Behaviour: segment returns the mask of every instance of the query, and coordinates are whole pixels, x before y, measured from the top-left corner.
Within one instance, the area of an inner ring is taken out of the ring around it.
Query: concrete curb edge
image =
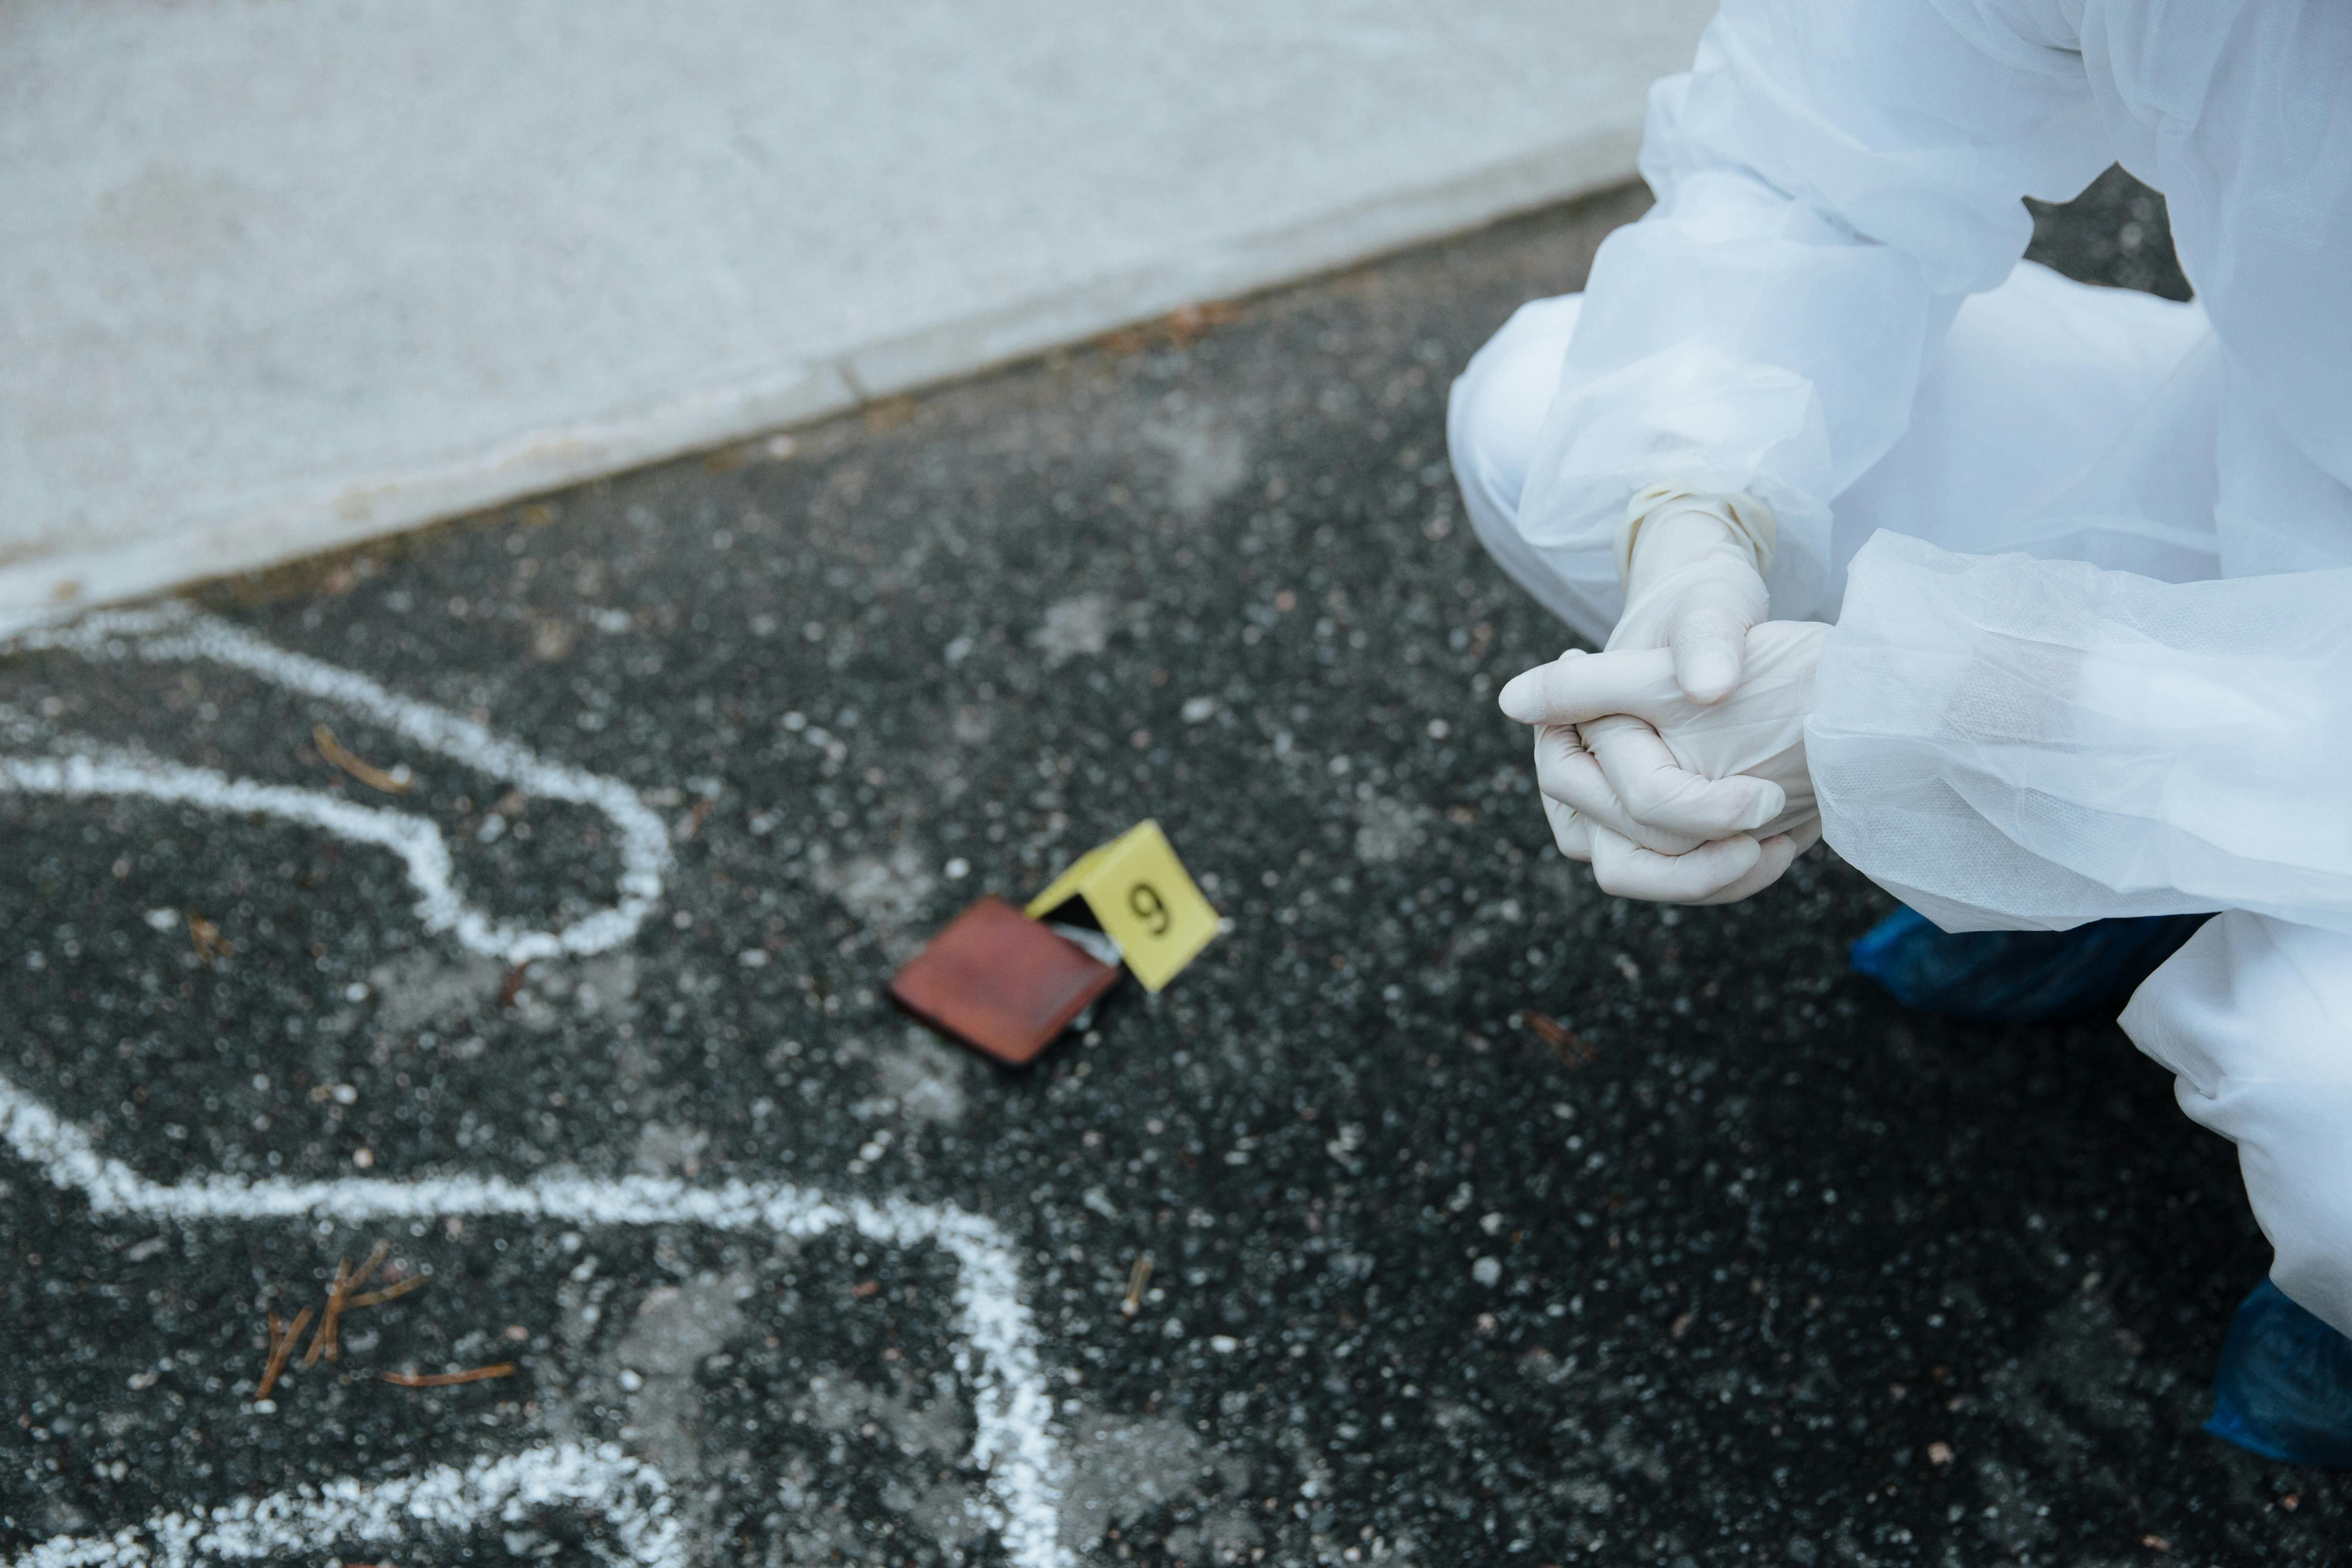
[[[847,349],[822,362],[756,370],[645,406],[572,424],[513,434],[399,471],[257,498],[229,511],[186,517],[128,547],[48,555],[0,565],[0,636],[208,579],[248,572],[393,534],[610,474],[839,415],[874,400],[963,378],[1204,300],[1262,291],[1623,184],[1633,177],[1641,129],[1637,116],[1433,185],[1400,191],[1263,234],[1223,241],[1074,288]]]

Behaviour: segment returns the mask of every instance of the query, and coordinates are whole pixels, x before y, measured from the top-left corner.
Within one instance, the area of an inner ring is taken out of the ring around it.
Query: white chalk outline
[[[953,1365],[971,1389],[975,1416],[972,1463],[985,1471],[992,1505],[982,1510],[1013,1561],[1025,1568],[1066,1568],[1074,1560],[1058,1542],[1057,1518],[1065,1466],[1050,1432],[1054,1402],[1044,1379],[1034,1318],[1019,1295],[1017,1254],[994,1222],[953,1206],[896,1199],[835,1198],[793,1184],[731,1182],[718,1187],[693,1187],[674,1179],[632,1176],[599,1181],[569,1176],[518,1184],[499,1178],[442,1176],[407,1182],[360,1179],[302,1183],[214,1175],[174,1184],[155,1183],[97,1151],[89,1134],[0,1076],[0,1144],[43,1172],[54,1185],[83,1193],[94,1215],[184,1223],[317,1217],[345,1223],[462,1217],[535,1218],[586,1226],[688,1225],[806,1238],[845,1225],[884,1245],[935,1244],[955,1258],[959,1270],[954,1303],[961,1339]],[[125,1555],[59,1560],[136,1565],[149,1557]],[[15,1568],[49,1568],[47,1560],[24,1555]],[[63,1537],[37,1550],[66,1550]]]
[[[176,602],[155,609],[96,614],[68,627],[35,629],[0,645],[0,652],[58,650],[99,661],[215,662],[245,671],[290,691],[339,704],[423,747],[535,795],[593,806],[615,825],[622,864],[618,903],[552,932],[495,921],[460,898],[453,883],[454,862],[436,823],[322,791],[257,783],[84,740],[77,755],[0,755],[0,790],[32,794],[128,795],[279,818],[389,849],[401,858],[419,898],[414,910],[428,931],[449,932],[468,950],[510,963],[609,951],[633,939],[660,895],[673,862],[666,826],[626,784],[544,759],[529,748],[438,706],[398,694],[365,676],[268,643],[250,633]],[[20,742],[33,727],[19,715],[0,714]]]
[[[806,1238],[845,1224],[884,1245],[938,1245],[958,1261],[956,1369],[971,1391],[976,1422],[971,1461],[987,1474],[982,1516],[1021,1568],[1069,1568],[1056,1526],[1066,1468],[1051,1432],[1053,1410],[1011,1240],[991,1221],[950,1205],[833,1197],[792,1184],[740,1183],[700,1189],[661,1177],[554,1178],[527,1183],[467,1176],[299,1183],[216,1175],[160,1184],[99,1152],[89,1134],[0,1076],[0,1142],[61,1188],[82,1192],[95,1215],[192,1222],[325,1217],[343,1222],[484,1216],[537,1218],[590,1226],[688,1224]],[[362,713],[415,743],[541,796],[594,806],[619,828],[624,868],[619,903],[554,932],[496,922],[457,895],[447,846],[434,822],[322,792],[256,783],[85,741],[81,754],[56,754],[70,739],[48,736],[52,755],[0,755],[0,792],[136,796],[289,820],[389,849],[403,858],[426,929],[448,931],[471,951],[513,961],[609,951],[636,935],[673,863],[664,826],[625,784],[548,761],[469,721],[174,603],[156,609],[93,615],[68,627],[36,629],[0,645],[0,652],[59,649],[97,660],[215,661]],[[158,1560],[179,1568],[199,1549],[217,1561],[258,1555],[347,1531],[346,1519],[385,1517],[421,1500],[475,1499],[447,1519],[477,1521],[532,1498],[592,1500],[588,1478],[602,1476],[614,1491],[592,1495],[611,1510],[656,1470],[604,1450],[540,1448],[369,1487],[349,1480],[188,1514],[164,1513],[109,1538],[57,1537],[16,1558],[13,1568],[145,1568]],[[629,1561],[656,1568],[684,1561],[665,1502],[644,1512]],[[41,726],[0,706],[0,736],[21,744],[42,740]]]
[[[436,1466],[411,1476],[368,1485],[346,1479],[187,1512],[163,1512],[107,1537],[55,1536],[16,1557],[15,1568],[190,1568],[194,1563],[251,1561],[344,1542],[373,1546],[400,1544],[415,1523],[449,1531],[527,1521],[531,1509],[559,1503],[596,1505],[604,1515],[605,1541],[590,1543],[599,1559],[644,1568],[684,1568],[688,1560],[667,1480],[654,1466],[626,1457],[618,1447],[562,1445],[476,1459],[466,1467]]]

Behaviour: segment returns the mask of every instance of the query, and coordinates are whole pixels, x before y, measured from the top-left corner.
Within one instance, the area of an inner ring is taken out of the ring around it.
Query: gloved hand
[[[1740,682],[1748,631],[1769,613],[1764,574],[1769,568],[1777,531],[1770,510],[1745,495],[1724,496],[1663,483],[1641,490],[1629,504],[1616,541],[1617,564],[1627,587],[1627,605],[1606,646],[1612,652],[1665,648],[1673,655],[1675,680],[1685,695],[1701,704],[1720,700]],[[1719,839],[1736,841],[1681,869],[1684,876],[1700,876],[1700,867],[1741,848],[1735,839],[1769,820],[1780,807],[1750,780],[1716,782],[1670,763],[1654,729],[1637,717],[1621,716],[1587,722],[1573,742],[1552,737],[1556,773],[1568,792],[1555,799],[1616,837],[1601,842],[1604,860],[1626,844],[1661,855],[1682,856]],[[1570,759],[1585,751],[1596,767],[1579,767]]]
[[[1820,836],[1819,818],[1803,751],[1803,722],[1812,705],[1813,675],[1826,625],[1769,621],[1747,634],[1741,650],[1745,679],[1730,699],[1709,704],[1695,700],[1678,680],[1672,648],[1569,655],[1508,682],[1498,699],[1506,715],[1536,725],[1538,777],[1558,845],[1566,855],[1592,863],[1599,884],[1612,895],[1680,903],[1733,902],[1769,885]],[[1609,734],[1608,743],[1595,745],[1596,730]]]
[[[1739,685],[1746,634],[1769,614],[1765,575],[1770,569],[1777,534],[1772,512],[1751,497],[1698,493],[1670,485],[1655,485],[1638,493],[1630,504],[1616,542],[1617,564],[1627,593],[1626,605],[1606,645],[1608,651],[1671,648],[1675,679],[1685,694],[1701,704],[1720,700]]]

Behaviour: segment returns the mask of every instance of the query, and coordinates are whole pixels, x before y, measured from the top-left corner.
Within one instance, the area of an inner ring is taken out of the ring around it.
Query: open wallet
[[[893,977],[890,994],[908,1011],[993,1058],[1011,1066],[1026,1065],[1118,980],[1120,972],[998,898],[985,897],[964,910]]]

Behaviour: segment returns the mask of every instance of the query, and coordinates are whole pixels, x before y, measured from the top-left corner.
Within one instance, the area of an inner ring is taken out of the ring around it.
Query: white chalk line
[[[478,1459],[463,1467],[436,1466],[414,1475],[368,1485],[346,1478],[211,1508],[163,1513],[107,1537],[56,1536],[16,1556],[13,1568],[189,1568],[197,1563],[254,1561],[337,1545],[378,1546],[404,1543],[418,1527],[454,1531],[499,1524],[526,1524],[535,1510],[564,1505],[594,1507],[602,1516],[603,1538],[588,1544],[600,1560],[644,1568],[685,1568],[688,1557],[665,1478],[652,1466],[626,1457],[617,1447],[564,1445]]]
[[[85,740],[75,755],[0,756],[0,790],[45,795],[138,796],[234,814],[266,815],[388,849],[401,858],[418,898],[414,912],[428,931],[450,932],[467,949],[509,963],[609,951],[633,939],[660,895],[673,862],[663,822],[619,781],[547,760],[464,716],[391,691],[368,677],[270,644],[239,628],[176,603],[155,609],[93,615],[68,627],[35,629],[0,646],[0,651],[68,651],[96,661],[215,662],[363,715],[411,742],[538,796],[591,806],[605,815],[617,830],[622,868],[618,902],[554,931],[495,920],[462,899],[454,884],[454,862],[437,825],[411,814],[358,804],[337,794],[251,782]],[[29,726],[21,715],[0,715],[18,739]]]
[[[985,1471],[993,1507],[984,1510],[1013,1562],[1026,1568],[1064,1568],[1071,1560],[1056,1540],[1056,1515],[1064,1466],[1049,1428],[1053,1409],[1011,1245],[992,1222],[950,1206],[827,1197],[790,1184],[734,1183],[709,1190],[655,1177],[520,1183],[455,1176],[413,1181],[257,1182],[218,1175],[172,1184],[153,1183],[96,1151],[88,1135],[0,1078],[0,1124],[6,1145],[60,1186],[82,1191],[96,1215],[193,1221],[325,1216],[345,1221],[497,1215],[599,1226],[681,1224],[807,1237],[845,1223],[878,1242],[939,1245],[957,1259],[958,1371],[974,1392],[974,1463]],[[0,649],[61,650],[100,660],[214,661],[364,714],[416,744],[541,796],[594,806],[621,831],[620,903],[555,932],[494,922],[456,894],[447,844],[433,822],[322,792],[261,784],[86,742],[79,755],[0,756],[0,788],[43,794],[132,795],[290,821],[389,849],[404,860],[426,929],[450,931],[468,949],[511,961],[607,951],[633,938],[659,894],[672,861],[663,824],[622,783],[554,763],[439,707],[394,694],[369,678],[276,647],[181,605],[92,616],[69,627],[35,629]],[[17,1568],[89,1563],[129,1568],[156,1560],[132,1533],[108,1541],[54,1541],[21,1558]],[[187,1534],[188,1520],[221,1517],[217,1509],[201,1516],[163,1515],[143,1526],[152,1542],[218,1540],[205,1551],[224,1561],[242,1536]],[[541,1461],[567,1475],[608,1475],[571,1449],[534,1450],[502,1460],[528,1480]],[[325,1520],[323,1493],[280,1494],[286,1517]],[[23,716],[0,709],[0,731],[22,744],[39,731]],[[667,1564],[680,1549],[665,1534],[656,1554],[631,1560]],[[653,1472],[642,1465],[621,1478],[633,1486]],[[354,1495],[390,1497],[382,1485]]]
[[[0,1077],[0,1142],[61,1188],[82,1192],[95,1215],[190,1223],[320,1217],[348,1223],[458,1216],[541,1219],[587,1226],[697,1226],[806,1238],[845,1224],[873,1240],[896,1247],[927,1243],[944,1248],[958,1263],[956,1323],[962,1342],[954,1365],[971,1391],[976,1417],[971,1462],[985,1472],[991,1504],[982,1511],[1021,1568],[1067,1568],[1073,1560],[1057,1541],[1057,1516],[1065,1468],[1051,1431],[1053,1402],[1045,1382],[1034,1319],[1020,1296],[1017,1259],[1009,1240],[992,1221],[957,1208],[897,1199],[835,1198],[787,1184],[733,1183],[698,1188],[669,1178],[633,1176],[600,1181],[568,1176],[525,1183],[454,1175],[416,1180],[254,1181],[217,1174],[175,1184],[155,1183],[98,1152],[88,1133]],[[18,1557],[14,1568],[57,1568],[67,1563],[140,1568],[154,1560],[143,1546],[113,1555],[104,1540],[58,1538],[36,1551],[99,1552],[93,1556]],[[159,1521],[144,1528],[160,1542]]]

